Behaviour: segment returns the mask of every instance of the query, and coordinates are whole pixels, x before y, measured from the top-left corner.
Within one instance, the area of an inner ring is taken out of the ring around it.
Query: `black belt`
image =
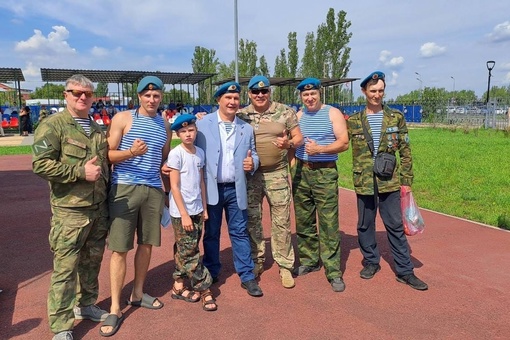
[[[326,168],[337,168],[337,165],[335,161],[319,162],[311,162],[298,159],[298,163],[302,166],[306,167],[313,170],[317,169]]]

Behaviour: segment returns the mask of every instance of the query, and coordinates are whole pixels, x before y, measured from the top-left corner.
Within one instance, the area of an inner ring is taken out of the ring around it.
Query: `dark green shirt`
[[[33,156],[33,172],[49,182],[50,190],[50,202],[52,206],[71,208],[76,207],[87,207],[104,202],[107,197],[107,187],[109,175],[109,170],[107,156],[108,151],[106,137],[98,124],[91,120],[91,135],[87,134],[66,109],[43,120],[37,128],[34,135],[34,142],[32,146]],[[98,157],[95,164],[101,166],[101,176],[96,182],[90,182],[85,179],[85,163],[96,156]]]

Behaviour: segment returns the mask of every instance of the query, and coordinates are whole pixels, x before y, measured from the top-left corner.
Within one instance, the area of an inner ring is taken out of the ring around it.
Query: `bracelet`
[[[130,146],[129,150],[132,156],[136,156],[132,151]]]

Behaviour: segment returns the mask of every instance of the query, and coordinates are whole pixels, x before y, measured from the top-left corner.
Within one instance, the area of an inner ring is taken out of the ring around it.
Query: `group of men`
[[[367,102],[365,109],[346,120],[341,111],[322,102],[320,79],[306,78],[297,86],[303,106],[297,113],[288,106],[271,100],[271,84],[265,76],[253,76],[248,85],[249,106],[240,109],[241,86],[234,81],[221,85],[215,94],[219,110],[209,115],[198,115],[195,144],[205,152],[204,175],[208,217],[205,221],[203,263],[214,283],[220,280],[220,230],[224,211],[232,247],[234,267],[249,295],[257,297],[264,295],[256,279],[263,273],[266,249],[262,223],[262,201],[266,196],[271,216],[271,248],[273,257],[278,266],[283,288],[295,287],[294,277],[320,270],[322,265],[333,292],[343,292],[345,287],[340,266],[340,246],[337,155],[348,149],[350,140],[353,157],[353,177],[358,209],[358,240],[364,260],[360,278],[371,279],[380,269],[380,256],[375,237],[375,219],[378,207],[386,229],[395,264],[396,280],[419,290],[427,290],[427,285],[415,276],[400,212],[400,186],[411,186],[413,177],[411,152],[406,124],[402,113],[383,105],[385,74],[376,70],[360,83]],[[162,98],[163,84],[159,78],[151,76],[143,78],[138,85],[140,108],[117,113],[105,135],[89,115],[94,88],[89,79],[77,74],[66,82],[64,95],[68,104],[65,110],[44,120],[36,131],[33,148],[33,171],[50,182],[52,216],[49,240],[54,256],[54,268],[48,300],[49,323],[55,339],[72,339],[73,321],[78,318],[103,322],[99,332],[104,336],[115,335],[124,319],[119,305],[126,272],[126,255],[134,246],[135,233],[137,237],[134,286],[127,304],[152,309],[162,308],[164,303],[142,291],[153,247],[161,244],[160,220],[170,188],[168,177],[171,170],[165,162],[170,150],[171,131],[168,122],[156,114]],[[109,314],[95,305],[98,295],[98,276],[107,236],[109,248],[112,252],[110,264],[111,306]],[[378,153],[397,153],[400,160],[389,177],[374,176],[374,162]],[[297,240],[297,257],[292,246],[290,215],[292,200],[294,205]],[[368,135],[373,136],[373,148],[368,146]]]

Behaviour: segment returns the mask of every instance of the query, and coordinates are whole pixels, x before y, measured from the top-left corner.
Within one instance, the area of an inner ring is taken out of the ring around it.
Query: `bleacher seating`
[[[17,116],[11,116],[11,118],[9,124],[9,128],[19,128],[19,121]]]

